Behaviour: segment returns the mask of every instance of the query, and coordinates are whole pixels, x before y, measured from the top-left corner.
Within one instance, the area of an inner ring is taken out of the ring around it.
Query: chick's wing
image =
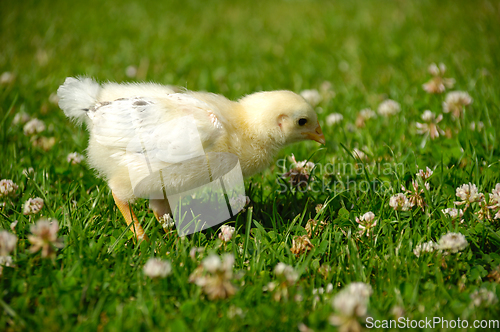
[[[216,110],[211,110],[209,105],[191,96],[182,94],[169,94],[156,99],[138,97],[118,99],[112,102],[105,102],[98,104],[88,113],[93,125],[91,133],[99,144],[125,152],[132,140],[140,138],[143,150],[153,152],[162,148],[171,150],[175,154],[189,156],[193,149],[198,149],[200,143],[204,149],[209,150],[225,132],[222,123],[219,119],[221,115],[216,115]],[[190,143],[195,146],[190,147]]]

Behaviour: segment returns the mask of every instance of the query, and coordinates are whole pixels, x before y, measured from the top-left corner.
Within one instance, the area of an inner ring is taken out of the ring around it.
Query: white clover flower
[[[355,121],[355,123],[356,127],[361,128],[365,126],[365,121],[376,117],[376,113],[372,110],[368,108],[366,109],[364,109],[359,112]]]
[[[318,90],[314,89],[307,89],[309,90],[304,90],[300,92],[300,95],[313,107],[317,105],[322,101],[322,97]]]
[[[394,115],[400,112],[401,110],[400,104],[394,100],[388,99],[381,103],[378,108],[378,113],[381,115],[386,117]]]
[[[332,292],[333,290],[333,285],[332,283],[328,283],[326,287],[326,288],[321,287],[317,288],[314,288],[312,292],[313,295],[319,295],[328,294]]]
[[[197,285],[202,288],[204,292],[210,300],[217,299],[222,299],[227,298],[235,294],[236,290],[229,280],[233,277],[234,256],[231,254],[226,254],[222,256],[222,260],[219,256],[212,254],[203,260],[201,265],[190,275],[189,282],[193,282]]]
[[[216,272],[222,268],[222,262],[219,256],[215,254],[211,254],[202,261],[202,265],[205,270],[211,273],[215,273]]]
[[[460,198],[463,202],[455,202],[456,205],[468,204],[476,202],[482,202],[484,199],[484,194],[478,192],[478,187],[474,184],[470,183],[468,184],[464,184],[456,189],[456,196]]]
[[[492,194],[491,192],[489,199],[490,197],[490,204],[492,203],[496,204],[500,204],[500,183],[497,183],[494,189],[492,189]]]
[[[192,260],[196,260],[196,257],[198,253],[202,253],[206,250],[205,249],[204,247],[192,247],[190,250],[189,255]]]
[[[422,118],[426,123],[422,123],[416,122],[417,133],[422,134],[426,134],[430,135],[431,139],[434,139],[446,133],[437,125],[443,119],[443,115],[441,114],[437,117],[431,111],[427,110],[422,114]]]
[[[227,225],[222,225],[220,229],[220,231],[218,235],[219,239],[224,242],[227,242],[231,240],[235,232],[235,227]]]
[[[434,78],[432,79],[426,83],[423,84],[422,87],[427,93],[441,93],[445,91],[445,85],[440,81],[442,80],[436,80],[436,78]]]
[[[460,117],[465,106],[470,105],[473,100],[467,92],[461,91],[453,91],[448,93],[443,104],[443,113],[450,113],[456,118]]]
[[[333,290],[333,285],[332,283],[328,283],[326,287],[326,290],[325,291],[327,294],[332,292]]]
[[[279,263],[275,269],[275,273],[277,277],[277,281],[273,281],[268,283],[263,290],[272,292],[272,297],[274,301],[281,301],[281,299],[289,299],[289,287],[295,283],[298,278],[297,274],[293,268],[285,264]],[[295,296],[294,299],[296,301],[300,301],[303,299],[300,299]]]
[[[375,220],[375,214],[371,211],[366,213],[360,217],[356,217],[356,221],[359,225],[360,230],[361,228],[360,234],[366,234],[366,236],[370,236],[370,234],[372,230],[377,224],[377,220]]]
[[[31,167],[30,167],[26,169],[23,169],[22,174],[28,177],[29,177],[30,174],[34,173],[34,169]]]
[[[328,101],[329,100],[335,97],[336,94],[334,90],[333,89],[332,83],[328,81],[323,81],[320,87],[320,92],[324,100]]]
[[[370,285],[360,282],[354,282],[343,289],[335,296],[332,302],[332,306],[335,310],[337,312],[329,317],[329,321],[331,325],[339,326],[341,331],[349,331],[353,330],[357,331],[361,331],[361,327],[358,322],[358,318],[362,318],[366,317],[370,297],[372,293],[372,289]]]
[[[9,255],[5,256],[0,256],[0,275],[2,274],[3,266],[8,266],[6,267],[13,266],[13,261],[11,256]]]
[[[494,217],[494,219],[500,219],[500,183],[497,183],[491,194],[489,196],[489,202],[487,208],[489,209],[498,210]]]
[[[362,151],[356,148],[354,148],[352,154],[353,152],[354,157],[356,157],[362,160],[366,161],[368,158],[368,156]]]
[[[126,69],[126,76],[130,78],[135,78],[137,74],[137,68],[134,66],[128,66]]]
[[[476,307],[478,307],[482,305],[486,307],[492,306],[498,302],[498,299],[495,293],[485,288],[479,288],[481,289],[475,291],[471,294],[470,295],[472,302],[471,304]]]
[[[292,167],[300,170],[304,169],[306,172],[310,172],[314,167],[316,165],[312,162],[308,161],[301,161],[297,162],[293,154],[292,155],[290,159],[292,162]]]
[[[72,164],[73,165],[79,164],[83,161],[84,157],[84,156],[76,152],[71,152],[73,153],[69,153],[67,157],[67,162]]]
[[[331,266],[330,266],[326,264],[322,264],[318,269],[318,273],[324,277],[326,279],[329,275],[330,274],[332,269]]]
[[[317,222],[319,221],[313,219],[309,219],[306,224],[305,229],[308,234],[308,237],[317,236],[324,228],[327,224],[326,222],[322,221]],[[314,235],[313,233],[314,230]]]
[[[422,120],[426,122],[432,122],[436,117],[434,113],[433,112],[429,110],[425,110],[421,116]]]
[[[59,101],[59,97],[58,97],[57,93],[51,93],[49,96],[49,102],[55,105],[58,105]]]
[[[230,275],[232,276],[232,270],[234,265],[235,259],[233,254],[224,254],[220,257],[222,257],[222,270],[226,272],[227,274],[227,271],[230,271]]]
[[[243,209],[244,207],[250,203],[250,198],[247,196],[241,195],[237,195],[239,196],[229,198],[229,202],[234,214],[234,211],[239,211]]]
[[[425,253],[432,252],[438,249],[438,244],[433,241],[429,241],[424,243],[419,244],[414,248],[413,253],[416,255],[414,256],[420,257],[421,253]]]
[[[14,266],[12,257],[9,255],[7,256],[0,256],[0,276],[2,276],[4,266],[8,267],[12,267]]]
[[[23,214],[25,215],[36,214],[40,212],[44,205],[44,203],[43,199],[36,197],[38,198],[29,198],[25,203],[23,209]]]
[[[280,262],[275,266],[274,273],[277,275],[282,275],[284,273],[285,269],[288,265],[284,263]]]
[[[401,318],[399,317],[404,317],[405,313],[404,307],[397,305],[396,305],[391,308],[391,314],[397,319]]]
[[[441,75],[445,74],[446,70],[446,67],[444,63],[439,63],[439,70]]]
[[[175,226],[175,222],[171,216],[169,213],[165,214],[161,217],[158,220],[160,224],[165,231],[169,231],[173,229]]]
[[[288,285],[293,285],[298,280],[299,276],[298,274],[293,267],[284,263],[280,262],[275,266],[274,273],[275,275],[279,277],[284,277]]]
[[[481,121],[476,122],[471,122],[469,128],[473,131],[477,130],[478,132],[482,131],[483,128],[484,130],[484,123]]]
[[[498,183],[494,186],[496,187],[492,190],[492,194],[499,196],[500,196],[500,183]]]
[[[375,218],[375,214],[373,212],[369,211],[360,217],[360,220],[363,221],[371,223],[374,219]]]
[[[18,222],[18,220],[14,220],[10,225],[10,229],[14,232],[15,232],[15,227],[17,226]]]
[[[292,164],[292,168],[287,172],[282,175],[282,178],[289,178],[289,182],[292,187],[300,186],[301,187],[305,187],[308,182],[310,177],[310,173],[315,166],[315,164],[311,162],[301,161],[297,162],[293,153],[290,159]]]
[[[438,248],[441,250],[453,253],[456,253],[464,249],[469,245],[464,235],[460,233],[449,232],[441,237],[438,242]]]
[[[8,256],[15,248],[17,241],[17,236],[8,232],[4,230],[0,230],[0,256]]]
[[[64,246],[61,240],[57,236],[59,229],[58,221],[56,220],[52,221],[52,222],[46,219],[39,219],[34,226],[33,224],[30,229],[32,234],[28,236],[28,239],[31,244],[30,251],[34,253],[42,249],[42,258],[55,256],[55,248],[61,248]]]
[[[452,78],[444,78],[444,73],[445,75],[446,68],[444,64],[440,63],[439,66],[432,62],[428,69],[429,73],[434,77],[422,86],[425,91],[429,93],[440,93],[444,92],[446,88],[452,88],[456,81]]]
[[[232,319],[238,316],[238,317],[243,318],[245,317],[245,312],[240,308],[232,305],[228,308],[227,315],[230,319]]]
[[[277,288],[278,284],[277,282],[272,281],[270,282],[262,288],[264,292],[268,292],[266,291],[272,292]]]
[[[453,91],[449,93],[448,93],[445,100],[445,105],[446,103],[447,107],[445,107],[445,112],[447,113],[451,111],[452,110],[448,107],[455,106],[464,106],[469,105],[471,104],[473,100],[472,99],[468,93],[463,91]]]
[[[339,113],[331,113],[326,117],[326,121],[327,125],[331,126],[332,125],[339,123],[343,120],[343,115]]]
[[[346,291],[351,294],[362,297],[368,299],[370,299],[369,298],[373,292],[371,285],[367,284],[363,282],[354,282],[350,284],[347,287]]]
[[[359,223],[360,222],[365,222],[369,223],[373,221],[375,216],[373,212],[372,213],[371,211],[364,214],[358,218],[359,217],[356,217],[356,221]]]
[[[433,64],[429,65],[428,70],[431,75],[436,76],[440,75],[440,69],[435,63],[431,63]],[[445,69],[444,64],[439,64],[442,65],[443,65],[443,72],[446,68]]]
[[[367,224],[373,223],[373,225],[376,225],[377,220],[374,220],[375,216],[375,214],[374,213],[370,211],[361,216],[357,221],[360,222],[369,223]]]
[[[327,92],[332,90],[333,86],[331,82],[326,80],[321,83],[320,90],[323,92]]]
[[[424,194],[424,189],[420,187],[419,182],[415,179],[413,180],[412,181],[412,190],[407,190],[403,185],[401,188],[408,196],[409,194],[409,200],[412,207],[416,205],[422,207],[420,208],[425,209],[426,204],[423,197],[422,198],[422,194]],[[430,188],[430,185],[427,181],[426,183],[425,181],[424,186],[429,192]]]
[[[44,151],[48,151],[54,146],[56,142],[56,138],[54,137],[43,137],[45,136],[37,138],[36,139],[32,138],[32,142],[33,146],[39,147],[43,149]]]
[[[315,288],[312,290],[312,294],[315,295],[323,295],[325,291],[323,287],[319,287],[321,288]]]
[[[13,182],[12,180],[8,179],[4,179],[0,180],[0,197],[2,197],[13,196],[18,188],[18,185]]]
[[[420,169],[416,174],[417,176],[421,177],[423,181],[425,181],[431,177],[433,173],[433,171],[428,167],[427,166],[425,170]]]
[[[367,109],[363,109],[359,112],[359,116],[366,120],[369,119],[374,118],[376,117],[376,113],[372,110],[369,108],[365,108]]]
[[[232,272],[234,264],[234,254],[224,254],[220,257],[215,254],[211,254],[202,261],[202,268],[207,272],[213,274],[223,274],[227,280],[232,277]]]
[[[307,235],[304,235],[300,236],[295,236],[292,240],[292,245],[291,249],[290,249],[292,253],[298,256],[306,253],[314,248],[308,236]]]
[[[13,125],[23,124],[29,121],[31,118],[26,112],[22,111],[21,111],[17,113],[16,114],[12,122]]]
[[[23,129],[25,136],[37,134],[45,130],[46,128],[45,124],[43,121],[36,118],[33,118],[24,125]]]
[[[223,254],[222,258],[215,254],[211,254],[202,261],[202,266],[204,270],[210,273],[227,272],[231,272],[232,276],[232,268],[234,264],[234,256],[231,254]]]
[[[451,219],[455,219],[460,218],[463,216],[463,211],[462,209],[452,208],[447,208],[441,210],[443,214],[448,215]]]
[[[164,278],[172,273],[172,266],[170,262],[165,260],[154,258],[149,258],[143,268],[143,271],[145,275],[153,279],[160,278]]]
[[[6,71],[8,72],[3,72],[0,76],[0,84],[8,84],[14,81],[15,75],[13,73]]]
[[[404,193],[398,193],[390,198],[389,205],[391,207],[395,210],[406,211],[408,211],[412,206],[410,202]]]

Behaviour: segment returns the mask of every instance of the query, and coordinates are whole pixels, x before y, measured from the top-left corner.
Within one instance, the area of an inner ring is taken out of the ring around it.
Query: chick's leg
[[[125,220],[134,234],[135,234],[137,239],[140,241],[144,240],[148,240],[147,236],[144,231],[137,218],[127,202],[123,201],[116,196],[113,191],[113,197],[118,208],[122,214]]]

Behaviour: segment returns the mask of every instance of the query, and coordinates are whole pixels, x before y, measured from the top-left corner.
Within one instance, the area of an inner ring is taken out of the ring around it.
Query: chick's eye
[[[307,119],[306,118],[302,118],[298,120],[298,122],[299,126],[303,126],[307,123]]]

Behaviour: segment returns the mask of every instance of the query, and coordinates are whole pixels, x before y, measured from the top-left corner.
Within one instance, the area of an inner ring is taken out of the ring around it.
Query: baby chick
[[[90,133],[89,145],[87,151],[89,164],[104,177],[111,189],[116,204],[130,227],[139,239],[145,238],[145,234],[137,218],[128,205],[138,197],[147,197],[149,191],[181,191],[195,186],[199,182],[196,162],[180,164],[176,158],[182,160],[205,153],[229,153],[238,157],[243,176],[248,177],[268,167],[277,153],[286,145],[305,140],[313,140],[324,145],[325,139],[313,108],[300,96],[290,91],[258,92],[244,97],[237,101],[232,101],[220,95],[203,92],[186,91],[179,93],[172,87],[149,83],[131,84],[108,83],[101,85],[89,78],[73,78],[69,77],[58,89],[59,105],[66,115],[78,123],[85,122]],[[172,152],[167,159],[160,157],[148,160],[148,167],[164,170],[173,165],[181,165],[176,168],[170,168],[168,183],[151,180],[141,187],[139,196],[132,170],[144,167],[144,159],[164,148]],[[150,198],[150,205],[157,219],[171,212],[167,199]],[[189,134],[189,120],[193,123],[197,132],[193,134],[200,143],[182,138]],[[178,119],[190,119],[184,123]]]

